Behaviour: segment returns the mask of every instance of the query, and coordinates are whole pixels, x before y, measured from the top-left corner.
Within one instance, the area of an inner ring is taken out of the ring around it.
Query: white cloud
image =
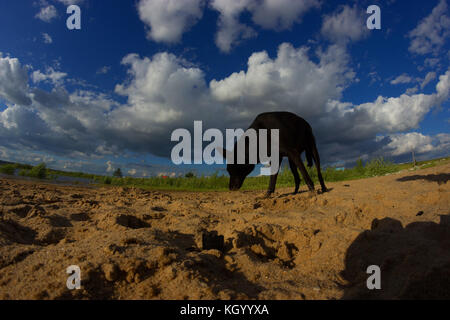
[[[450,83],[450,68],[446,73],[440,76],[439,77],[439,81],[437,85],[436,84],[437,96],[440,103],[441,103],[445,101],[449,98],[450,92],[449,93]]]
[[[56,10],[55,6],[51,5],[47,5],[43,7],[42,7],[39,12],[35,15],[36,18],[48,23],[49,22],[58,16],[57,10]]]
[[[175,43],[181,40],[182,35],[192,27],[203,15],[203,11],[205,0],[139,0],[137,6],[140,19],[151,29],[148,32],[148,38],[158,42]]]
[[[410,83],[414,81],[414,79],[405,73],[401,75],[390,81],[390,83],[394,85],[399,84],[401,84]]]
[[[406,95],[410,95],[414,94],[418,92],[418,87],[416,86],[414,87],[408,88],[405,92]]]
[[[409,133],[389,135],[390,143],[386,145],[384,149],[392,156],[397,156],[411,153],[413,150],[416,154],[420,154],[439,151],[448,149],[450,146],[450,134],[439,134],[434,136],[430,136],[424,135],[420,133],[414,132]]]
[[[187,114],[191,114],[206,104],[201,102],[207,94],[207,89],[203,73],[200,69],[188,66],[185,61],[167,53],[155,54],[152,59],[142,58],[135,54],[130,54],[123,59],[122,63],[130,67],[128,71],[133,81],[116,86],[115,92],[128,97],[128,106],[115,111],[113,115],[117,117],[117,125],[122,128],[133,127],[147,131],[152,130],[150,124],[163,126],[169,123],[174,123],[184,118]],[[127,119],[121,122],[120,118]],[[131,117],[133,121],[129,122]]]
[[[432,10],[431,14],[422,20],[408,35],[411,40],[409,48],[410,52],[422,55],[432,53],[437,55],[448,37],[450,37],[450,19],[448,15],[448,8],[446,0],[440,0],[439,4]]]
[[[416,83],[420,84],[420,89],[424,89],[426,85],[436,78],[436,72],[428,72],[425,77],[426,78],[414,78],[405,73],[396,77],[396,78],[390,81],[390,85],[391,84],[395,85],[400,84]],[[414,93],[418,92],[418,86],[407,89],[407,94]]]
[[[404,131],[416,128],[419,123],[427,112],[435,105],[437,101],[435,96],[431,95],[418,94],[414,95],[408,95],[404,94],[399,97],[391,97],[387,98],[379,96],[374,102],[367,103],[356,106],[355,113],[368,116],[366,125],[367,125],[366,131],[371,131],[373,135],[376,131],[383,132],[393,132]]]
[[[289,44],[285,43],[279,46],[277,57],[272,60],[265,51],[255,53],[248,59],[248,70],[234,73],[225,79],[211,81],[210,86],[213,97],[228,106],[230,112],[236,113],[235,117],[240,114],[247,114],[249,118],[255,116],[261,110],[292,110],[307,117],[311,117],[321,112],[329,99],[339,99],[343,90],[354,77],[354,72],[347,67],[348,55],[342,47],[332,46],[325,52],[316,52],[320,62],[315,63],[308,57],[308,48],[304,47],[297,49]]]
[[[136,169],[130,169],[129,171],[128,169],[128,174],[132,176],[136,175],[137,171]]]
[[[218,29],[216,36],[216,45],[224,52],[228,52],[241,41],[250,38],[255,37],[257,33],[254,28],[241,22],[240,17],[245,12],[249,12],[253,23],[261,28],[278,31],[291,28],[294,23],[299,23],[304,13],[313,8],[319,6],[319,0],[212,0],[208,1],[204,0],[139,0],[137,7],[140,19],[144,22],[149,29],[147,34],[148,38],[157,42],[176,43],[181,40],[182,35],[186,32],[202,18],[206,3],[209,3],[209,7],[219,12]]]
[[[106,74],[110,71],[111,67],[109,66],[105,66],[101,67],[101,68],[97,70],[96,74]]]
[[[299,23],[304,13],[313,8],[319,6],[319,1],[315,0],[238,0],[234,1],[224,0],[212,0],[210,3],[211,8],[219,12],[218,31],[216,35],[216,44],[222,52],[230,52],[233,47],[243,40],[257,36],[255,29],[241,22],[239,17],[245,12],[249,12],[252,18],[252,22],[256,25],[266,29],[279,31],[291,28],[294,23]]]
[[[106,162],[107,166],[106,172],[111,172],[115,171],[115,170],[111,161],[108,161]]]
[[[7,101],[17,104],[25,105],[29,105],[31,102],[28,92],[28,77],[26,68],[21,66],[20,62],[17,58],[3,57],[0,54],[0,97]]]
[[[47,33],[42,33],[42,35],[44,43],[49,44],[53,43],[53,40],[51,36]]]
[[[332,41],[338,43],[346,43],[350,41],[357,41],[369,35],[369,32],[367,28],[364,14],[364,10],[360,9],[356,5],[352,7],[345,5],[339,11],[324,17],[321,32],[323,36]]]
[[[435,67],[439,62],[439,59],[437,58],[426,58],[424,62],[425,64],[425,66],[427,66],[431,68]]]
[[[235,44],[242,40],[254,37],[256,36],[256,31],[252,28],[240,22],[239,18],[241,14],[247,7],[252,0],[226,1],[228,0],[214,0],[210,3],[212,8],[220,12],[218,24],[219,29],[216,35],[216,44],[222,52],[230,52],[233,44]]]
[[[0,157],[2,160],[6,160],[9,159],[9,152],[4,147],[0,146]]]
[[[275,30],[281,30],[290,29],[294,23],[299,23],[304,13],[312,8],[319,7],[319,1],[315,0],[264,0],[259,2],[253,1],[249,6],[249,8],[252,13],[252,19],[254,23],[266,29]]]
[[[57,1],[64,4],[64,5],[68,6],[73,4],[74,5],[78,5],[84,2],[84,0],[55,0]]]
[[[436,78],[436,73],[434,72],[429,72],[425,77],[420,86],[422,90],[428,83]]]
[[[33,72],[31,76],[31,78],[34,83],[38,83],[44,81],[49,81],[56,85],[60,85],[65,77],[67,77],[67,73],[56,71],[51,67],[47,68],[46,73],[43,73],[39,70]]]

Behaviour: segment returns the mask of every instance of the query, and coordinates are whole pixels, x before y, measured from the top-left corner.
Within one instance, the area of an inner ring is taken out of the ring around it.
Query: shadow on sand
[[[344,288],[344,294],[343,299],[450,299],[450,215],[441,215],[439,224],[432,222],[415,222],[403,227],[400,221],[390,218],[374,219],[370,230],[363,231],[347,249],[345,261],[345,270],[341,272],[342,277],[349,283]],[[381,273],[381,289],[368,290],[366,282],[370,274],[365,273],[369,265],[376,265],[380,267]]]
[[[450,174],[446,173],[443,173],[439,174],[419,175],[407,176],[397,179],[397,181],[404,182],[418,180],[424,180],[437,183],[440,185],[446,183],[450,180]]]

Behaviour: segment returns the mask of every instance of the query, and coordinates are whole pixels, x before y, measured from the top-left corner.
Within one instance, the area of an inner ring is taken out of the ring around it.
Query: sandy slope
[[[352,298],[421,298],[425,297],[450,298],[450,183],[450,163],[433,168],[362,180],[327,184],[333,190],[320,196],[304,191],[297,195],[290,195],[291,189],[281,189],[270,199],[260,199],[264,192],[208,192],[202,193],[146,191],[129,188],[96,188],[61,186],[20,180],[0,179],[0,299],[229,299],[329,299]],[[223,252],[214,249],[202,250],[202,234],[205,230],[218,232],[226,240]],[[366,287],[366,268],[373,264],[380,265],[382,274],[382,290],[369,291]],[[69,291],[66,287],[66,267],[77,264],[82,270],[82,289]]]

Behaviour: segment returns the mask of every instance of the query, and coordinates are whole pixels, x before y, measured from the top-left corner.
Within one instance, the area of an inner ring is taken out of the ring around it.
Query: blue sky
[[[450,59],[450,16],[447,1],[399,1],[241,0],[138,0],[134,1],[52,0],[18,1],[2,1],[0,10],[0,159],[34,164],[43,161],[56,168],[106,174],[119,166],[127,174],[137,176],[178,173],[187,171],[212,172],[224,166],[174,166],[170,160],[171,132],[176,128],[192,128],[194,120],[203,120],[205,128],[245,128],[261,112],[283,110],[295,112],[312,124],[324,164],[352,164],[359,157],[366,159],[382,156],[398,161],[408,160],[412,149],[422,159],[448,155],[450,147],[449,121]],[[81,30],[68,30],[66,9],[71,3],[81,7]],[[381,8],[381,30],[368,30],[366,8],[374,3]]]

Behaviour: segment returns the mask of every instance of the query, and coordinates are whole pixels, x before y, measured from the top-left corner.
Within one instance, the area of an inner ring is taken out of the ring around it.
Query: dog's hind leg
[[[297,166],[295,165],[294,161],[289,158],[289,165],[292,173],[294,177],[295,185],[295,189],[294,194],[298,193],[299,188],[300,184],[300,178],[298,172]]]
[[[308,187],[310,191],[314,191],[314,184],[309,175],[303,163],[302,162],[301,157],[299,153],[295,151],[294,151],[290,153],[288,157],[293,160],[295,164],[299,169],[301,174],[302,174],[303,178],[308,186]]]

